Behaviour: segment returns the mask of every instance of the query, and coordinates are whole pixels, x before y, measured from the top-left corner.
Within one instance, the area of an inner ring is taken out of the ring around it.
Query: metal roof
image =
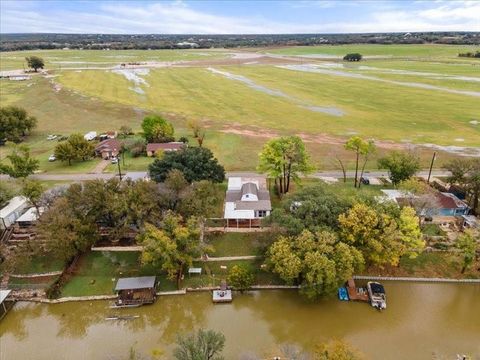
[[[16,211],[21,207],[26,205],[27,201],[26,197],[20,196],[16,196],[11,199],[6,206],[1,209],[0,210],[0,218],[3,218],[8,216],[15,211]]]
[[[140,289],[151,288],[155,287],[156,276],[146,276],[143,277],[120,278],[117,282],[115,289],[115,291],[125,290]]]
[[[0,290],[0,305],[5,300],[12,290]]]

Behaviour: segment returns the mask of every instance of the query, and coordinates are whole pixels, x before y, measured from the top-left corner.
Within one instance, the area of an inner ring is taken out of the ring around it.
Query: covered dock
[[[157,282],[155,276],[147,276],[143,277],[120,278],[117,283],[114,291],[118,294],[118,298],[114,305],[117,307],[130,307],[141,306],[141,305],[154,303],[156,298],[156,290]]]

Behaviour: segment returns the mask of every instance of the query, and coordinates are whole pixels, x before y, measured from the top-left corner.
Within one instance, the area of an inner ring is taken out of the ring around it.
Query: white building
[[[228,186],[226,194],[224,209],[224,217],[227,221],[227,227],[257,227],[261,225],[260,219],[270,215],[271,207],[270,195],[266,185],[266,179],[262,177],[230,177],[228,180]]]
[[[22,196],[16,196],[9,201],[7,205],[0,210],[0,229],[4,230],[8,228],[15,223],[15,222],[23,213],[29,206],[26,198]]]

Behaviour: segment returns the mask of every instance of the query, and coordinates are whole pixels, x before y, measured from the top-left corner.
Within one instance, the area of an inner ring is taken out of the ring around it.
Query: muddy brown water
[[[371,359],[456,359],[457,354],[469,354],[480,360],[480,284],[437,284],[384,282],[388,298],[388,309],[383,312],[378,312],[365,303],[342,302],[333,299],[312,303],[304,302],[295,291],[265,291],[235,296],[232,304],[212,305],[210,293],[192,293],[182,296],[161,296],[154,305],[133,309],[111,310],[108,302],[82,302],[51,305],[18,302],[0,323],[0,360],[21,359],[126,359],[132,345],[141,355],[150,355],[155,348],[163,350],[168,360],[177,335],[202,327],[224,332],[226,340],[225,359],[240,359],[247,354],[263,355],[279,344],[296,344],[308,349],[317,341],[342,338],[361,350]],[[138,319],[118,321],[104,319],[113,315],[139,315]]]

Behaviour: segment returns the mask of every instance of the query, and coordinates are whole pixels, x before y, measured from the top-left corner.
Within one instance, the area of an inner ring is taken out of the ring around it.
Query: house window
[[[267,211],[265,210],[258,210],[257,215],[259,218],[266,217],[267,215]]]

